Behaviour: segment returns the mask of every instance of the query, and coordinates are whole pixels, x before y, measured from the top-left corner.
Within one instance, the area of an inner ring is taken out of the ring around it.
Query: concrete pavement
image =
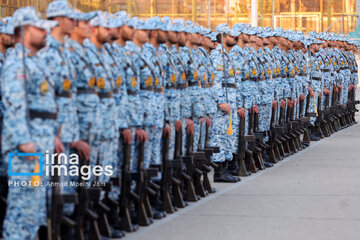
[[[246,178],[242,178],[242,182],[235,184],[214,184],[218,192],[172,214],[148,227],[142,227],[136,233],[127,234],[126,239],[147,240],[151,239],[162,240],[186,240],[193,239],[204,240],[235,239],[249,240],[268,239],[286,240],[323,239],[360,239],[360,136],[360,125],[355,125],[318,142],[313,142],[310,147],[280,162],[273,167],[265,170]]]

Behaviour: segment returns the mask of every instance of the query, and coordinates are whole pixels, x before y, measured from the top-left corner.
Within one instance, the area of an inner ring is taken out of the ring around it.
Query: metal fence
[[[195,21],[200,24],[214,29],[218,23],[226,22],[230,25],[240,22],[246,23],[250,23],[251,19],[251,0],[68,0],[73,6],[83,11],[102,10],[113,12],[124,10],[128,12],[131,16],[138,16],[143,18],[147,18],[153,16],[169,16],[172,18],[182,18]],[[293,29],[307,32],[314,31],[323,31],[325,30],[346,33],[353,31],[356,24],[356,0],[257,0],[258,16],[258,26],[280,26],[286,29]],[[32,5],[36,7],[40,12],[44,14],[47,6],[52,0],[0,0],[0,16],[12,15],[16,9],[23,6]]]

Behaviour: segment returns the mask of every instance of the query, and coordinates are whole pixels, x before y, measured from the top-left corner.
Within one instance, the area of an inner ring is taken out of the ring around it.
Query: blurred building
[[[182,18],[195,21],[199,24],[213,28],[220,23],[227,22],[230,26],[238,22],[250,23],[251,19],[251,0],[68,0],[74,6],[84,11],[89,11],[98,9],[113,12],[124,10],[128,12],[131,16],[138,16],[143,18],[147,18],[153,16],[169,16],[173,18]],[[269,26],[276,27],[280,26],[286,29],[291,29],[309,32],[313,30],[318,31],[330,31],[346,33],[354,31],[356,24],[356,0],[257,0],[258,26]],[[51,0],[0,0],[0,15],[3,16],[11,15],[18,7],[29,5],[35,6],[40,12],[44,13],[48,4]]]

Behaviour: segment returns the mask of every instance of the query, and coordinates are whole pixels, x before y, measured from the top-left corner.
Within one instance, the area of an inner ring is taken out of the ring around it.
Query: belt
[[[40,118],[44,120],[50,119],[52,120],[56,120],[57,118],[57,113],[44,112],[40,112],[35,110],[29,110],[29,117],[32,119],[36,118]]]
[[[227,83],[227,87],[225,83],[222,83],[222,87],[224,87],[236,89],[237,88],[236,85],[237,84]]]
[[[116,94],[120,94],[120,89],[119,88],[115,88],[114,90],[113,88],[113,93]]]
[[[128,90],[127,93],[129,95],[137,95],[137,91],[132,91]]]
[[[113,98],[113,92],[111,91],[107,91],[109,92],[98,92],[99,99],[100,98]]]
[[[332,70],[328,69],[323,69],[322,72],[330,72]]]
[[[297,76],[303,76],[303,77],[308,75],[305,73],[301,73]]]
[[[346,67],[340,67],[340,70],[346,70],[348,68]]]
[[[148,86],[150,87],[141,87],[141,90],[149,91],[153,91],[153,86]]]
[[[96,94],[96,92],[95,88],[77,88],[77,94]]]
[[[281,75],[282,78],[287,78],[287,75]]]
[[[190,87],[191,86],[199,86],[200,88],[201,84],[198,80],[197,82],[191,82],[187,85]]]
[[[295,76],[288,76],[288,78],[295,78]]]
[[[214,85],[214,83],[209,83],[209,87],[213,87]]]
[[[162,88],[154,88],[154,92],[157,93],[162,93],[162,91],[163,93]]]
[[[251,79],[249,77],[247,78],[242,79],[242,81],[249,81]]]
[[[312,80],[321,81],[321,78],[319,77],[312,77]]]
[[[58,97],[71,98],[72,98],[72,92],[70,91],[66,91],[61,93],[57,92],[56,93],[55,95]]]
[[[177,89],[186,89],[187,87],[186,83],[182,83],[184,84],[179,84],[177,85]]]
[[[176,85],[172,85],[170,86],[166,86],[166,89],[177,89],[177,86]]]

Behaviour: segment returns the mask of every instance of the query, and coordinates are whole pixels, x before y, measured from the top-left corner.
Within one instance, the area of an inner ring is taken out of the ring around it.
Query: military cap
[[[48,5],[46,12],[46,17],[48,18],[61,17],[65,17],[72,18],[72,19],[76,17],[76,12],[74,8],[67,2],[69,1],[61,0],[57,0],[52,2]]]
[[[231,29],[230,29],[226,23],[225,23],[218,25],[216,28],[217,35],[218,34],[225,34],[235,37],[239,35],[234,31]]]
[[[164,29],[166,28],[165,25],[158,16],[156,16],[151,18],[150,18],[146,20],[146,24],[148,24],[152,31],[153,30],[161,30],[165,31]]]
[[[95,27],[99,27],[112,28],[112,26],[110,22],[106,16],[106,14],[104,12],[100,11],[96,11],[96,13],[94,17],[90,20],[90,24]]]
[[[134,25],[133,25],[135,29],[140,30],[153,30],[153,26],[148,22],[141,19],[139,19],[135,17],[133,17],[132,20]]]
[[[12,17],[6,17],[2,20],[4,21],[0,21],[1,25],[0,29],[0,33],[9,34],[7,35],[12,35],[14,34],[13,19]]]
[[[45,20],[40,18],[40,14],[36,11],[34,7],[28,6],[30,7],[25,7],[17,9],[14,14],[13,17],[13,26],[14,28],[28,25],[43,29],[48,30],[58,25],[58,22],[56,21]]]
[[[176,19],[174,20],[173,21],[173,30],[176,32],[185,32],[186,30],[185,26],[184,21],[183,19]]]
[[[81,21],[88,21],[95,17],[97,13],[96,11],[85,13],[78,11],[76,11],[74,18],[74,20]]]

